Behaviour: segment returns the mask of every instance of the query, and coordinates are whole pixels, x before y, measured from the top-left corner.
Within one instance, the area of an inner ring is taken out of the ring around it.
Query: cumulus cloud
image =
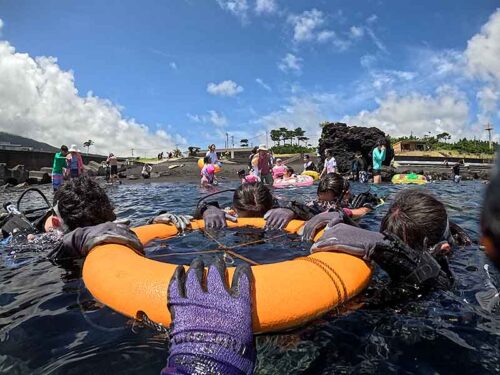
[[[384,99],[378,101],[378,108],[372,111],[364,110],[354,116],[346,116],[343,120],[353,125],[370,126],[375,126],[394,136],[399,136],[413,134],[421,137],[429,132],[434,133],[447,132],[456,137],[470,135],[471,130],[468,126],[469,108],[465,95],[451,88],[441,87],[436,91],[435,95],[423,95],[416,92],[406,96],[400,95],[393,92],[388,94]]]
[[[352,26],[350,29],[350,36],[355,39],[357,39],[363,37],[364,33],[364,29],[362,27],[356,26]]]
[[[287,53],[285,57],[281,59],[279,63],[278,64],[278,68],[284,72],[290,72],[288,71],[299,73],[301,72],[302,64],[302,58],[298,57],[293,54],[289,53]]]
[[[476,96],[478,100],[480,109],[483,115],[493,114],[500,115],[497,111],[500,105],[500,92],[491,86],[485,86],[478,92]]]
[[[205,113],[204,115],[192,114],[188,113],[187,116],[191,121],[198,123],[202,123],[207,124],[209,123],[214,125],[217,127],[222,127],[226,126],[228,122],[226,117],[221,113],[216,112],[218,111],[213,110],[209,110],[206,115]]]
[[[312,10],[306,11],[299,15],[290,15],[288,20],[293,26],[293,33],[294,31],[293,39],[297,42],[302,42],[309,41],[317,39],[317,37],[319,30],[318,30],[325,22],[324,13],[314,8]]]
[[[278,8],[275,0],[256,0],[255,11],[258,14],[271,14],[276,12]]]
[[[468,69],[471,75],[484,80],[493,81],[500,85],[500,65],[499,61],[500,53],[500,9],[497,9],[490,17],[487,23],[481,29],[481,31],[469,40],[465,51],[465,55]]]
[[[270,92],[271,91],[272,91],[271,87],[267,84],[260,78],[256,78],[256,81],[261,87]]]
[[[146,125],[131,119],[124,118],[119,107],[108,100],[100,98],[90,93],[83,97],[79,95],[75,85],[73,72],[63,70],[58,66],[56,58],[43,56],[34,58],[25,53],[18,53],[7,41],[0,42],[0,130],[28,137],[57,146],[64,144],[75,144],[83,149],[83,142],[89,139],[94,141],[93,151],[104,154],[111,151],[120,155],[129,155],[132,148],[139,150],[160,150],[173,147],[176,142],[187,143],[180,137],[170,135],[161,129],[154,132]]]
[[[248,15],[247,15],[249,7],[247,1],[248,0],[217,0],[218,5],[224,10],[234,15],[239,18],[242,22],[246,22]]]
[[[239,94],[244,91],[243,87],[231,80],[226,80],[217,84],[215,83],[209,83],[207,86],[207,92],[213,95],[217,95],[231,97]]]

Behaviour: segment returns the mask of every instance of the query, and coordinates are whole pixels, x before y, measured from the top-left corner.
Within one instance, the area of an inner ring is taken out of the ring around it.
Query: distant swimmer
[[[456,183],[458,183],[461,181],[460,168],[460,164],[458,161],[452,168],[453,181]]]

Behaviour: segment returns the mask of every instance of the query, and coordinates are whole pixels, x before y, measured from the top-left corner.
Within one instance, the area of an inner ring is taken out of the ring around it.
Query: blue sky
[[[177,144],[205,146],[213,142],[222,146],[225,132],[235,136],[235,144],[242,138],[252,138],[252,143],[264,142],[264,131],[279,126],[304,127],[315,142],[319,133],[319,121],[346,121],[353,125],[376,126],[393,135],[447,131],[458,136],[482,136],[481,126],[491,120],[499,132],[500,68],[493,63],[500,57],[500,14],[497,1],[301,1],[259,0],[83,1],[4,1],[0,1],[0,40],[4,40],[4,57],[12,58],[12,64],[0,63],[0,88],[4,87],[4,109],[0,103],[0,128],[54,143],[80,143],[81,139],[96,138],[98,151],[109,151],[109,138],[117,137],[115,147],[124,153],[131,148],[152,152]],[[7,77],[18,75],[32,78],[31,82],[17,83]],[[71,85],[75,86],[83,103],[73,96]],[[35,64],[35,73],[27,67],[26,59]],[[41,82],[47,82],[55,88],[48,90]],[[55,57],[39,63],[38,57]],[[41,85],[33,95],[32,86]],[[25,90],[29,99],[21,97]],[[52,76],[49,68],[57,70]]]

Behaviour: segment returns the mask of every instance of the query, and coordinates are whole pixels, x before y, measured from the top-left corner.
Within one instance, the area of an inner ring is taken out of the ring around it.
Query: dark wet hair
[[[304,158],[309,159],[310,157],[307,153],[306,155],[305,153]]]
[[[255,154],[258,152],[258,146],[255,146],[252,150],[251,152]]]
[[[273,197],[271,192],[267,186],[260,182],[256,183],[243,184],[236,189],[233,196],[233,207],[241,217],[263,217],[266,212],[273,207]]]
[[[63,145],[60,147],[61,151],[68,152],[68,147],[65,145]]]
[[[394,234],[411,247],[418,250],[422,250],[434,245],[443,240],[443,235],[448,225],[448,217],[445,206],[431,194],[421,189],[415,188],[403,190],[396,195],[394,200],[386,215],[382,220],[380,230],[382,232],[386,231]]]
[[[54,205],[58,204],[58,210],[62,219],[70,231],[80,227],[92,226],[106,222],[115,220],[116,216],[113,211],[113,207],[105,191],[97,183],[87,176],[83,176],[68,181],[59,188],[54,195]]]
[[[497,176],[493,177],[486,190],[481,217],[481,227],[482,235],[491,240],[496,256],[500,258],[500,174],[498,171],[496,175]]]
[[[286,167],[287,172],[291,173],[289,174],[294,174],[295,172],[293,168],[291,167]]]
[[[245,176],[246,172],[244,169],[242,169],[237,172],[238,176]]]
[[[210,164],[211,162],[211,158],[209,156],[205,156],[203,159],[204,164]]]
[[[330,191],[334,194],[334,196],[340,200],[343,198],[344,194],[348,191],[350,186],[347,180],[343,178],[344,177],[337,173],[328,173],[321,179],[318,186],[317,193],[318,194]]]

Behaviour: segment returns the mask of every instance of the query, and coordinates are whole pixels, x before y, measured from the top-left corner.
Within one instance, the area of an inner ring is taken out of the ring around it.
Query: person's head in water
[[[496,263],[500,265],[500,169],[500,158],[497,164],[497,170],[491,181],[486,189],[485,197],[483,203],[481,219],[481,243],[485,248],[486,252]]]
[[[54,211],[56,215],[52,217],[52,222],[53,226],[65,227],[66,230],[71,231],[77,228],[97,225],[105,222],[112,221],[116,219],[112,204],[104,190],[94,181],[90,178],[85,176],[69,180],[58,189],[54,195]]]
[[[66,156],[68,153],[68,147],[66,145],[62,145],[60,149],[61,154],[64,156]]]
[[[239,170],[237,173],[239,178],[244,178],[246,175],[246,171],[243,169]]]
[[[318,201],[323,202],[328,202],[342,204],[349,202],[350,192],[350,187],[349,182],[345,179],[340,174],[336,173],[328,173],[320,180],[317,191]]]
[[[293,176],[295,172],[293,168],[291,167],[286,167],[285,172],[285,177],[293,177]]]
[[[273,197],[271,191],[264,184],[259,182],[260,183],[250,183],[239,186],[235,191],[233,197],[233,206],[239,217],[263,217],[266,212],[272,208],[273,204]]]
[[[445,206],[431,194],[419,188],[401,190],[395,197],[393,202],[381,223],[380,231],[394,234],[411,247],[417,250],[421,250],[428,249],[443,241],[448,241],[451,245],[453,242],[450,231],[450,224],[448,220],[448,215]]]

